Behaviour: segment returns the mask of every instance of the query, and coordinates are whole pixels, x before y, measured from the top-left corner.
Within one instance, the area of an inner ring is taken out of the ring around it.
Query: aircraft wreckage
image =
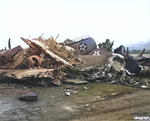
[[[88,81],[96,81],[119,84],[129,85],[140,84],[135,81],[131,80],[126,77],[126,75],[145,75],[143,74],[149,75],[150,71],[149,70],[150,63],[150,59],[142,56],[145,50],[142,51],[140,55],[135,58],[129,55],[128,48],[126,52],[124,46],[121,46],[114,50],[114,53],[107,51],[104,49],[97,48],[97,46],[93,38],[89,37],[78,38],[74,40],[67,40],[62,43],[57,43],[56,40],[52,36],[48,39],[44,39],[40,36],[39,38],[35,38],[31,40],[20,37],[30,47],[24,49],[20,46],[11,49],[10,42],[9,38],[9,50],[4,51],[0,55],[0,80],[10,79],[12,80],[27,81],[32,83],[35,82],[42,85],[45,84],[53,83],[59,86],[64,82],[68,82],[65,80],[67,76],[72,79],[75,84],[77,84],[76,80],[82,80],[84,84]]]
[[[21,37],[22,40],[29,45],[29,48],[23,50],[21,46],[18,46],[14,48],[1,53],[0,56],[0,72],[1,78],[11,78],[20,80],[33,79],[48,79],[55,84],[60,85],[65,75],[61,70],[67,67],[72,68],[76,65],[77,65],[81,64],[80,60],[78,60],[72,50],[66,50],[64,45],[59,44],[55,41],[53,37],[51,37],[47,40],[43,40],[41,37],[30,40]]]

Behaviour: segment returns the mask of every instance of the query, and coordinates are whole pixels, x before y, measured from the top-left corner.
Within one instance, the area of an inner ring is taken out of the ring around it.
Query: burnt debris
[[[102,43],[98,49],[96,43],[93,38],[89,37],[83,37],[73,40],[68,39],[62,43],[57,43],[56,40],[58,36],[56,38],[52,37],[45,39],[40,36],[39,38],[35,38],[31,40],[20,37],[29,47],[24,49],[20,46],[11,49],[10,38],[8,43],[9,49],[4,51],[0,54],[0,80],[11,79],[11,80],[24,81],[32,83],[46,87],[52,83],[58,86],[62,86],[62,82],[63,83],[84,84],[90,82],[101,82],[115,84],[119,84],[144,88],[150,88],[150,79],[144,79],[145,76],[149,78],[150,68],[150,58],[143,57],[144,48],[141,54],[136,57],[130,56],[128,48],[127,49],[122,45],[114,50],[114,54],[111,50],[114,42],[110,43],[107,39],[106,43]],[[144,77],[140,81],[135,78],[140,76]],[[71,91],[66,91],[66,95],[70,95]],[[76,89],[73,91],[77,93]],[[103,48],[109,48],[107,50]],[[110,46],[105,46],[108,44]]]

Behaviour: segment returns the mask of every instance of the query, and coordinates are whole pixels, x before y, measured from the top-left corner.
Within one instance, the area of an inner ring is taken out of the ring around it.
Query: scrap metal
[[[65,46],[56,42],[53,37],[50,37],[50,38],[46,40],[41,37],[34,39],[31,40],[25,39],[21,37],[22,40],[30,46],[26,49],[22,49],[20,45],[14,48],[0,54],[0,69],[0,78],[2,79],[6,79],[25,80],[29,81],[34,79],[35,81],[34,80],[35,84],[38,80],[41,85],[46,85],[50,83],[53,83],[59,86],[61,85],[66,75],[62,70],[67,67],[72,68],[79,64],[79,66],[81,61],[77,58],[72,49],[66,49]],[[10,38],[8,43],[10,44]],[[33,69],[31,71],[30,67],[31,68]]]
[[[1,77],[8,78],[18,79],[21,80],[32,79],[41,78],[45,78],[54,79],[53,73],[54,69],[0,69],[0,73]]]
[[[37,93],[29,92],[25,94],[23,94],[20,92],[18,92],[18,98],[21,100],[33,101],[37,101],[38,99],[38,94]]]
[[[115,50],[115,54],[110,51],[107,51],[103,49],[96,48],[96,44],[93,38],[88,37],[82,38],[78,41],[74,41],[68,40],[63,43],[57,43],[53,37],[47,38],[49,39],[44,39],[40,36],[41,37],[30,40],[21,37],[22,40],[29,45],[29,48],[23,49],[19,46],[16,47],[0,54],[0,70],[0,78],[4,79],[29,80],[33,82],[40,82],[38,83],[46,87],[49,83],[53,83],[59,86],[64,82],[69,83],[73,81],[74,84],[88,83],[90,81],[102,82],[114,84],[120,84],[130,86],[135,86],[143,88],[147,87],[150,88],[150,80],[146,82],[138,82],[128,77],[128,74],[144,75],[144,74],[149,76],[150,71],[150,67],[145,66],[146,63],[150,65],[150,59],[146,58],[142,56],[145,50],[145,48],[138,57],[134,58],[129,54],[128,47],[126,52],[124,46],[120,46],[119,48]],[[65,80],[69,77],[70,79]],[[108,61],[111,60],[111,63]],[[91,44],[92,41],[92,46]]]
[[[41,54],[42,50],[44,52],[54,59],[58,62],[60,62],[62,64],[66,65],[70,67],[74,67],[72,66],[77,64],[75,60],[75,58],[73,58],[73,54],[72,56],[68,51],[64,49],[64,47],[59,44],[55,41],[53,37],[49,38],[46,40],[45,41],[41,38],[36,38],[31,40],[25,39],[21,37],[22,40],[27,43],[30,47],[35,48],[39,48],[37,49],[41,51],[39,51],[40,53],[38,54]]]
[[[1,53],[0,56],[0,68],[4,68],[13,69],[17,67],[23,60],[24,59],[24,55],[23,50],[21,46],[18,46],[14,48]]]
[[[37,68],[40,68],[41,64],[41,60],[39,56],[35,55],[33,55],[29,57],[28,61],[29,69],[31,68],[35,68],[37,65]]]

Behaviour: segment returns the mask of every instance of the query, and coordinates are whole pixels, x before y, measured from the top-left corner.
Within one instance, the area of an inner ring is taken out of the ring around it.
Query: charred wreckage
[[[30,47],[23,49],[20,45],[16,47],[11,49],[10,42],[10,38],[8,42],[9,44],[9,50],[4,51],[0,55],[0,80],[3,81],[9,80],[25,82],[40,85],[47,86],[52,83],[59,86],[66,82],[72,83],[76,84],[87,83],[91,81],[98,82],[110,83],[115,84],[119,84],[144,88],[150,88],[150,80],[149,76],[150,72],[150,58],[143,57],[143,52],[144,54],[145,49],[142,50],[141,54],[136,57],[131,56],[129,53],[129,48],[126,48],[122,45],[114,50],[114,52],[105,50],[101,48],[97,48],[97,45],[93,38],[89,37],[83,37],[72,40],[67,40],[62,43],[57,43],[55,38],[51,36],[49,39],[45,39],[40,36],[39,38],[35,38],[31,40],[20,37]],[[140,79],[136,77],[144,77]]]

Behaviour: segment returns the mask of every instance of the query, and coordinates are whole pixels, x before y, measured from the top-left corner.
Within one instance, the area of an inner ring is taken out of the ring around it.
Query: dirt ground
[[[34,87],[26,85],[18,84],[10,84],[0,83],[0,121],[117,121],[115,120],[124,121],[131,121],[137,117],[145,117],[150,118],[150,90],[130,87],[126,86],[112,84],[100,83],[96,83],[89,82],[91,83],[81,85],[65,84],[59,87],[52,85],[48,87]],[[18,92],[24,93],[29,92],[33,92],[38,93],[38,101],[26,101],[18,99]],[[74,87],[78,87],[78,94],[71,94],[70,96],[66,96],[64,92],[65,88],[68,85]],[[92,62],[93,62],[92,60],[88,60]]]
[[[0,98],[0,121],[101,121],[112,121],[119,120],[124,121],[129,120],[133,120],[133,118],[137,116],[146,117],[150,117],[150,101],[149,90],[129,87],[125,86],[108,84],[102,83],[90,83],[85,85],[69,85],[74,87],[78,87],[78,94],[74,95],[66,96],[64,90],[67,84],[63,84],[63,86],[59,87],[52,86],[48,87],[33,87],[28,89],[28,87],[22,86],[22,88],[12,89],[13,88],[2,89],[1,87]],[[18,99],[17,92],[34,92],[38,93],[39,97],[38,96],[38,101],[23,101]],[[2,88],[2,83],[1,86]]]
[[[82,121],[117,121],[115,120],[128,121],[133,120],[136,116],[145,117],[150,117],[150,108],[149,104],[150,104],[149,98],[150,98],[149,94],[149,90],[137,89],[126,88],[125,91],[124,88],[124,87],[117,86],[117,89],[114,89],[114,85],[111,85],[109,89],[107,89],[115,92],[107,93],[106,93],[100,96],[95,96],[96,99],[92,99],[97,101],[92,101],[87,108],[87,113],[85,110],[84,115],[83,115],[78,119],[72,120],[75,121],[81,121],[82,118]],[[124,91],[120,91],[118,91],[118,87],[123,89]]]

